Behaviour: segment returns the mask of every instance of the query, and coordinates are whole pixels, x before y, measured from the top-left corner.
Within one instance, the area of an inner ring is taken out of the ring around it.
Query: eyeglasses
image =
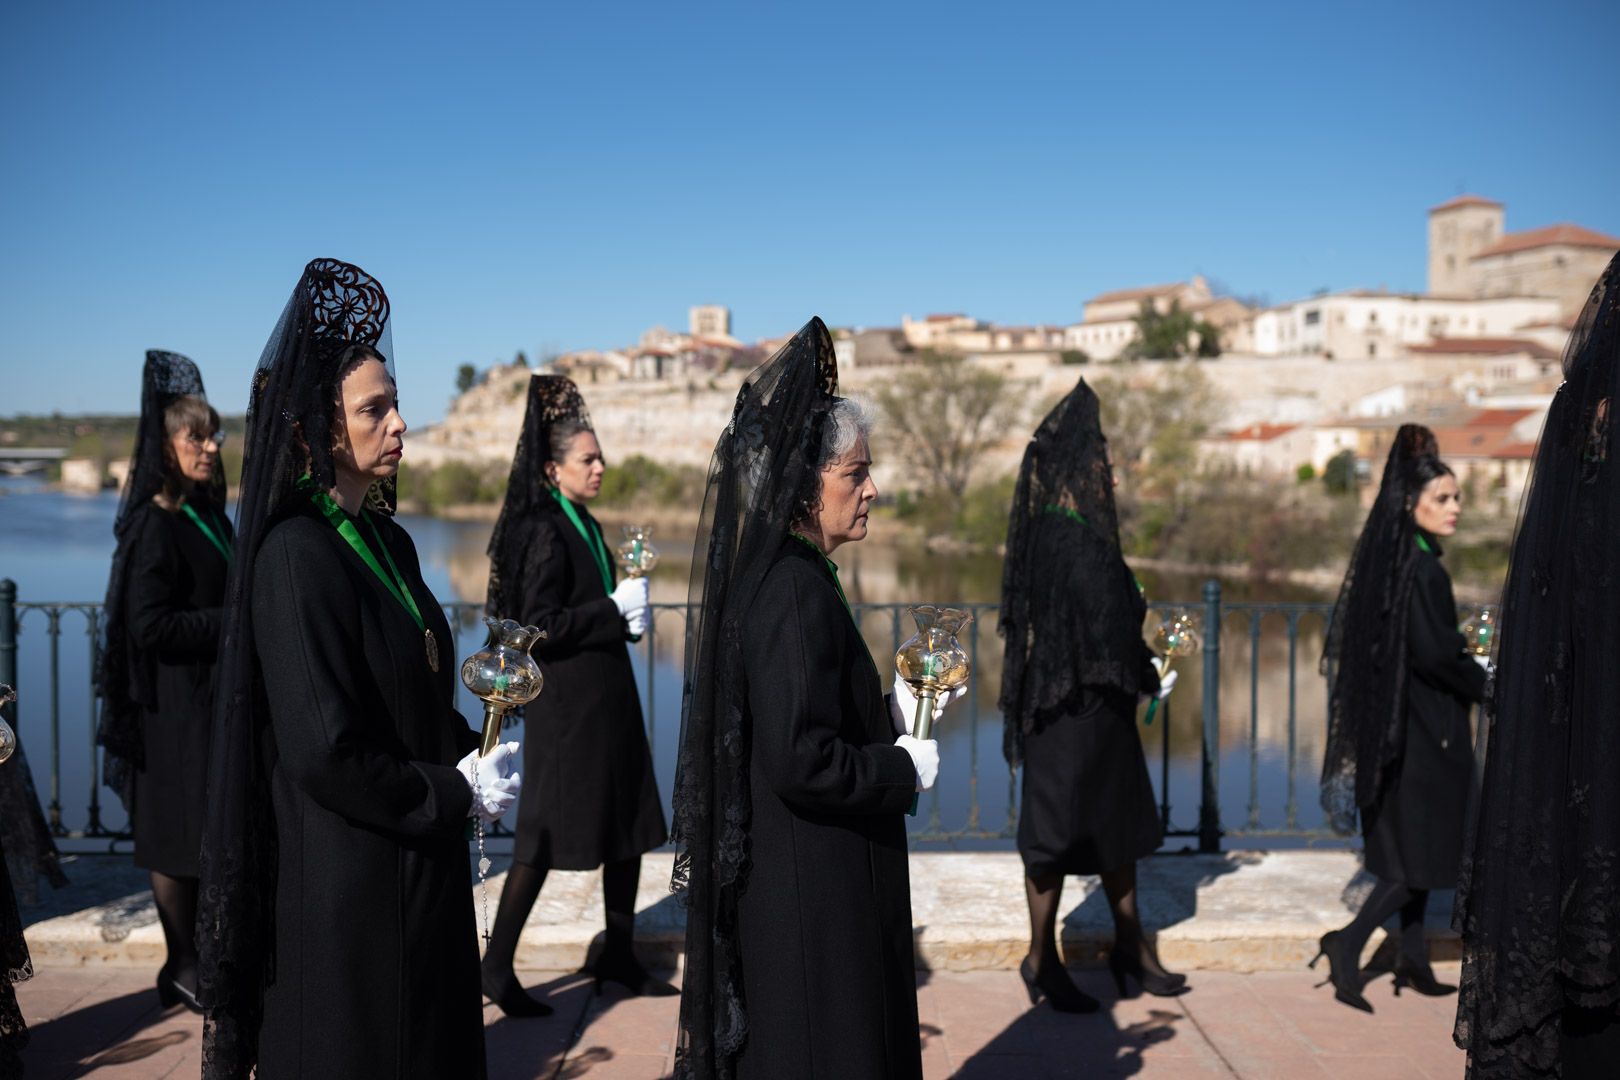
[[[204,436],[199,436],[194,433],[188,433],[185,437],[188,444],[194,448],[201,449],[211,443],[217,448],[223,448],[227,439],[227,434],[219,430]]]

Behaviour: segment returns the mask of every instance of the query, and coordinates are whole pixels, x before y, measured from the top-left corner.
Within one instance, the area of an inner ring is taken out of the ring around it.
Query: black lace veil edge
[[[1004,716],[1003,754],[1011,766],[1022,762],[1024,737],[1035,730],[1040,714],[1074,698],[1081,685],[1115,686],[1136,693],[1145,606],[1122,554],[1107,443],[1100,422],[1100,402],[1083,377],[1038,425],[1023,454],[1009,516],[998,631],[1004,640],[1004,668],[999,703]],[[1071,587],[1052,588],[1059,580]]]
[[[95,685],[101,702],[96,741],[103,749],[103,782],[130,808],[133,773],[143,765],[142,706],[156,704],[150,664],[135,656],[125,624],[123,605],[132,529],[155,495],[164,490],[169,472],[165,412],[178,398],[191,397],[208,400],[198,366],[186,356],[162,350],[147,350],[142,371],[141,407],[130,464],[122,489],[114,526],[116,541],[102,613],[97,630]],[[187,497],[203,501],[220,514],[225,510],[225,477],[221,467],[207,486],[192,486]]]
[[[256,1065],[264,986],[275,977],[272,965],[277,854],[268,775],[268,711],[257,665],[251,618],[253,568],[265,535],[295,504],[295,483],[307,472],[319,489],[333,487],[332,432],[342,363],[351,346],[366,345],[378,352],[394,374],[388,300],[380,284],[358,267],[330,258],[308,263],[262,352],[251,387],[236,524],[236,555],[228,578],[208,774],[207,810],[200,859],[198,995],[205,1009],[202,1076],[207,1080],[247,1080]],[[368,509],[392,514],[395,488],[391,481],[374,485],[367,497]]]
[[[682,893],[687,911],[686,952],[675,1075],[686,1080],[731,1077],[748,1029],[736,932],[737,901],[747,877],[750,812],[748,733],[745,726],[746,680],[740,657],[741,622],[780,551],[817,458],[824,417],[837,396],[837,371],[830,334],[819,318],[813,318],[770,359],[750,375],[739,391],[731,420],[719,439],[712,459],[695,546],[689,597],[692,613],[687,627],[681,737],[674,790],[672,839],[678,847],[671,889]]]
[[[526,550],[527,535],[521,525],[538,514],[555,512],[558,506],[543,467],[551,458],[551,431],[557,424],[570,422],[592,427],[589,411],[577,385],[565,375],[535,374],[530,380],[523,424],[515,447],[505,496],[486,551],[490,559],[490,577],[486,594],[486,614],[521,619],[516,609],[521,602],[521,583],[529,554]]]
[[[1420,458],[1438,456],[1438,444],[1432,432],[1422,424],[1401,425],[1388,453],[1377,496],[1358,537],[1327,628],[1320,668],[1329,683],[1329,707],[1319,799],[1331,827],[1342,836],[1355,834],[1362,809],[1373,806],[1382,797],[1404,748],[1408,610],[1417,564],[1416,527],[1408,506],[1418,493],[1410,481],[1411,466]]]
[[[1598,279],[1577,321],[1563,358],[1564,379],[1549,408],[1521,505],[1494,646],[1496,670],[1482,715],[1480,737],[1487,744],[1482,782],[1464,851],[1453,921],[1464,942],[1455,1039],[1469,1054],[1469,1076],[1482,1078],[1557,1075],[1565,1008],[1614,1011],[1620,1003],[1620,796],[1613,779],[1620,770],[1620,678],[1613,664],[1620,651],[1620,585],[1614,545],[1620,522],[1620,450],[1612,409],[1620,387],[1620,256],[1616,256]]]

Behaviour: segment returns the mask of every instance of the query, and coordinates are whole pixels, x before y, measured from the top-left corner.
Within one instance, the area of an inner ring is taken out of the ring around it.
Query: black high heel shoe
[[[1027,956],[1020,964],[1019,972],[1033,1007],[1043,995],[1055,1011],[1074,1014],[1086,1014],[1096,1012],[1100,1007],[1100,1002],[1077,987],[1061,964],[1051,968],[1044,966],[1037,968]]]
[[[594,991],[598,996],[602,994],[605,982],[614,982],[624,987],[631,995],[657,997],[678,995],[681,991],[672,984],[650,975],[633,956],[621,955],[611,957],[604,952],[592,969]]]
[[[1420,965],[1403,954],[1396,961],[1393,969],[1394,979],[1394,992],[1397,997],[1403,987],[1409,987],[1420,995],[1433,997],[1446,996],[1458,992],[1455,985],[1441,983],[1427,964]]]
[[[1316,986],[1321,986],[1331,982],[1335,989],[1335,998],[1342,1003],[1370,1014],[1375,1011],[1362,994],[1359,973],[1355,963],[1340,956],[1338,948],[1339,931],[1335,930],[1324,934],[1319,941],[1319,951],[1307,965],[1314,970],[1318,961],[1326,955],[1329,965],[1329,978]]]
[[[508,972],[503,976],[493,976],[481,968],[481,988],[484,996],[490,999],[506,1016],[516,1018],[538,1018],[553,1015],[552,1007],[528,994],[522,987],[513,973]]]
[[[156,987],[161,1007],[165,1009],[178,1005],[183,1005],[192,1012],[200,1015],[204,1013],[194,990],[177,981],[166,969],[160,969],[157,978]]]
[[[1160,997],[1178,996],[1188,990],[1186,975],[1167,971],[1147,972],[1141,955],[1115,947],[1109,953],[1109,968],[1113,976],[1118,995],[1123,1000],[1127,995],[1126,975],[1135,978],[1143,992]]]

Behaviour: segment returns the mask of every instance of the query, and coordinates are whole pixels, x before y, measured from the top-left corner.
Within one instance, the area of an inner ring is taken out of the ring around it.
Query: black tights
[[[168,953],[164,968],[170,977],[188,989],[195,989],[198,962],[195,938],[198,896],[198,879],[194,877],[178,877],[150,871],[151,886]]]
[[[490,940],[483,960],[485,972],[504,977],[511,974],[519,937],[546,879],[549,868],[515,861],[509,870],[500,898]],[[641,863],[640,855],[631,858],[605,864],[602,877],[603,897],[606,919],[605,955],[629,954],[634,931],[635,903]]]
[[[1401,883],[1378,879],[1349,926],[1340,931],[1339,948],[1343,957],[1353,963],[1359,963],[1360,954],[1371,934],[1391,916],[1398,912],[1400,917],[1400,951],[1407,959],[1425,970],[1429,967],[1424,930],[1424,916],[1429,890],[1411,888]]]
[[[1115,949],[1141,957],[1144,971],[1150,974],[1165,974],[1164,970],[1142,928],[1137,901],[1136,864],[1134,860],[1120,867],[1101,873],[1100,878],[1115,926]],[[1062,892],[1063,875],[1026,872],[1026,891],[1030,913],[1031,933],[1030,957],[1040,967],[1061,963],[1056,932],[1056,916]]]

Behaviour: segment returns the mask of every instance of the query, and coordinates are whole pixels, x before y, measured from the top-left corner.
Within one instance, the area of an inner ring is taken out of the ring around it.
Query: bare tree
[[[877,393],[876,400],[903,459],[914,471],[924,494],[947,499],[953,508],[960,506],[981,454],[1001,440],[1007,425],[1019,414],[1022,396],[1002,374],[977,366],[961,355],[920,350],[913,365]]]

